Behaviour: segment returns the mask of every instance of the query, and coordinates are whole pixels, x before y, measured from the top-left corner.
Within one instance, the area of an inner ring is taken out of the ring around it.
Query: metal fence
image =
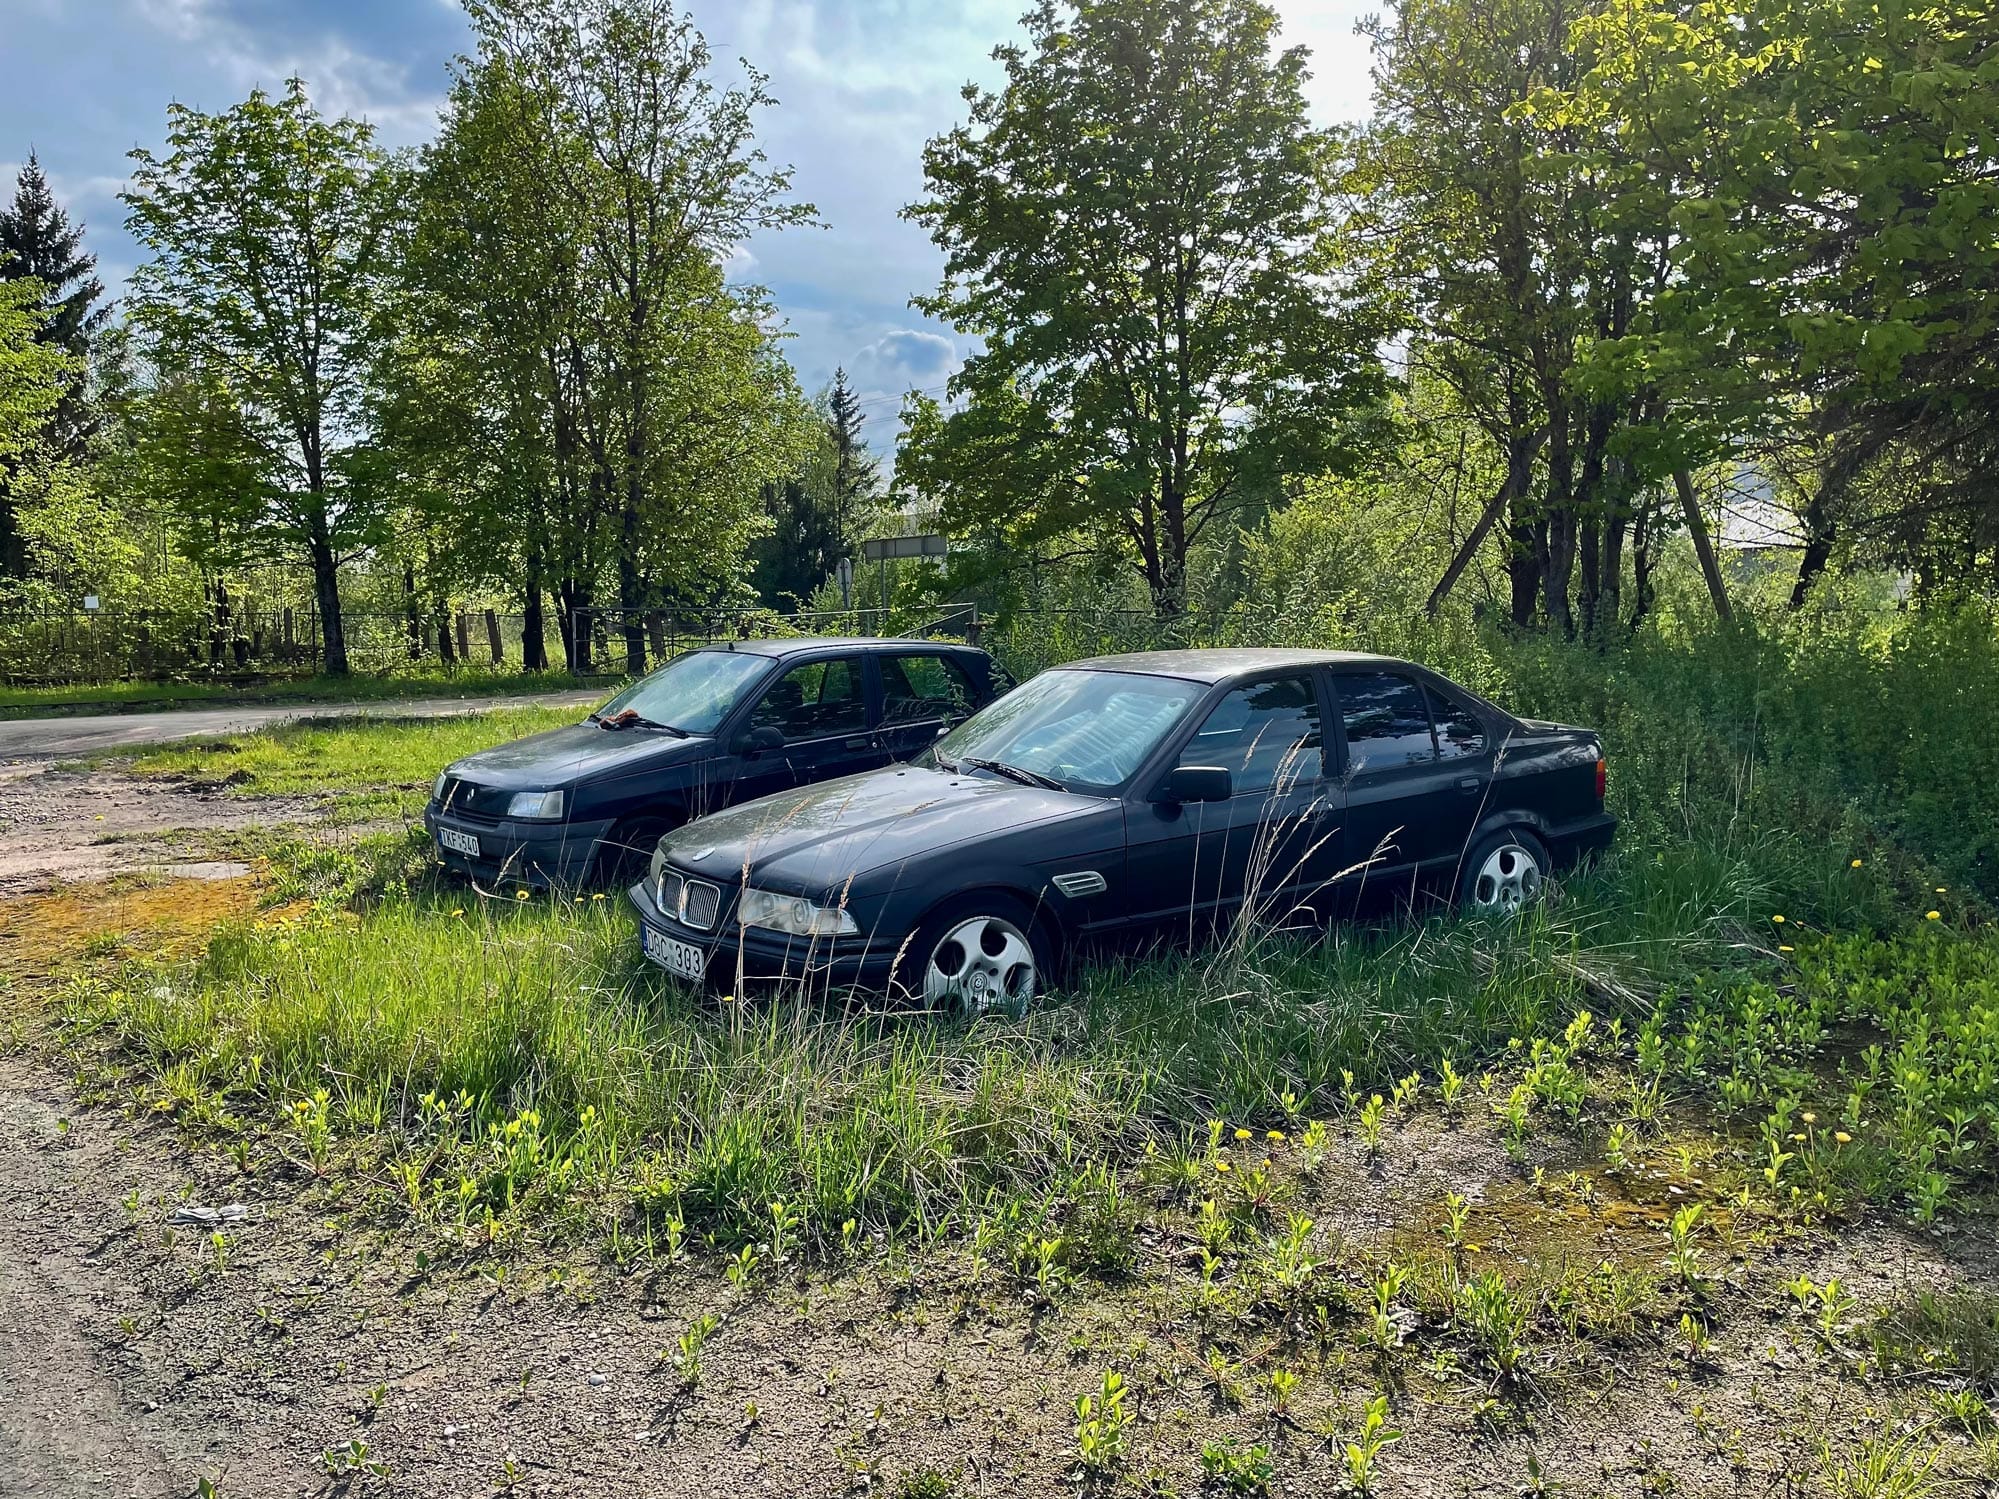
[[[18,686],[191,679],[236,683],[317,673],[322,667],[323,645],[316,609],[281,606],[240,609],[222,626],[200,613],[110,609],[0,614],[0,680]],[[441,669],[519,670],[533,660],[527,615],[484,608],[422,614],[344,608],[341,631],[352,672],[380,675]],[[629,616],[650,666],[690,647],[722,640],[811,634],[945,636],[977,641],[982,627],[976,605],[952,605],[926,609],[862,609],[785,614],[761,609],[648,609]],[[574,666],[580,675],[619,675],[628,671],[627,612],[617,609],[549,610],[539,622],[540,660],[553,670]]]

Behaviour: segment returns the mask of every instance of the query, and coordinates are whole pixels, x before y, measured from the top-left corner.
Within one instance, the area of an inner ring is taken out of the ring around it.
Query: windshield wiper
[[[691,737],[686,730],[650,719],[629,708],[607,717],[593,712],[590,716],[590,721],[595,722],[602,728],[615,730],[630,727],[648,728],[668,732],[680,738]]]
[[[1066,791],[1065,784],[1044,774],[1021,767],[994,760],[966,756],[959,759],[959,765],[985,770],[1022,784],[1057,791]]]

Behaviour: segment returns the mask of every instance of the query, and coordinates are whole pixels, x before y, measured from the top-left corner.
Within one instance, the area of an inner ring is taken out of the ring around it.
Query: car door
[[[1333,672],[1331,681],[1339,718],[1344,759],[1340,782],[1342,859],[1355,871],[1346,882],[1357,897],[1369,891],[1411,897],[1419,880],[1454,858],[1475,814],[1484,781],[1464,754],[1441,755],[1425,686],[1413,673],[1356,669]]]
[[[771,682],[746,719],[738,738],[754,739],[760,731],[774,730],[783,743],[744,754],[734,801],[745,800],[869,768],[885,762],[871,726],[865,675],[859,655],[851,654],[809,659],[787,667]]]
[[[882,706],[880,732],[887,759],[897,762],[906,761],[936,741],[941,733],[970,715],[979,705],[979,691],[962,663],[946,652],[913,651],[878,655]]]
[[[1177,806],[1136,801],[1127,814],[1127,880],[1130,916],[1137,927],[1191,936],[1205,926],[1231,920],[1246,909],[1254,921],[1289,925],[1300,916],[1300,897],[1311,889],[1323,867],[1322,818],[1328,792],[1324,755],[1324,705],[1316,672],[1307,670],[1275,674],[1233,687],[1214,700],[1178,750],[1175,766],[1219,766],[1230,771],[1233,791],[1228,801]]]

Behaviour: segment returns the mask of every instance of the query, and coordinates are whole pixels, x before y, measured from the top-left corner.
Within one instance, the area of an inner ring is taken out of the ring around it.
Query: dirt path
[[[140,1329],[161,1315],[160,1302],[140,1289],[105,1251],[129,1228],[118,1202],[125,1193],[161,1193],[174,1179],[174,1164],[142,1138],[136,1146],[112,1114],[79,1112],[73,1119],[57,1107],[66,1092],[44,1070],[20,1057],[0,1058],[0,1341],[0,1496],[42,1499],[101,1496],[153,1499],[192,1492],[198,1475],[234,1468],[264,1482],[281,1474],[244,1428],[166,1414],[151,1393],[144,1356],[121,1340],[121,1319]]]
[[[606,695],[601,689],[545,694],[324,704],[258,704],[151,712],[0,720],[0,760],[77,756],[145,744],[247,732],[298,719],[367,716],[397,718],[449,716],[517,707],[595,704]]]
[[[143,780],[108,772],[80,772],[34,762],[0,766],[0,896],[41,888],[57,881],[100,880],[121,872],[163,872],[177,877],[226,878],[246,872],[240,863],[203,857],[190,834],[304,823],[320,815],[318,802],[306,797],[248,797],[167,780]]]

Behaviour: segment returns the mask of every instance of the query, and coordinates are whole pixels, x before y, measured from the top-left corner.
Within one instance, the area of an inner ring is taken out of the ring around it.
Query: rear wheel
[[[996,891],[950,901],[923,922],[898,961],[893,986],[898,993],[921,1002],[926,1009],[973,1018],[990,1015],[1020,1018],[1053,981],[1055,953],[1044,927],[1023,901]]]
[[[1468,910],[1511,916],[1540,898],[1552,864],[1545,846],[1531,832],[1516,828],[1503,830],[1478,841],[1463,865],[1460,881],[1460,903]]]

